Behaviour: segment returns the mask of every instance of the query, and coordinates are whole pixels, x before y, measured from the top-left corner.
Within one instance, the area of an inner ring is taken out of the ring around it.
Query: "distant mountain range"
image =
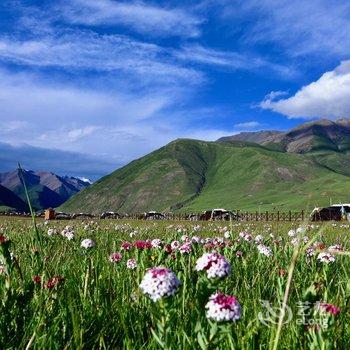
[[[23,170],[23,176],[26,184],[33,208],[36,210],[44,209],[50,207],[54,208],[59,206],[79,191],[88,187],[92,183],[88,180],[83,180],[74,177],[60,176],[50,172],[39,171]],[[26,197],[19,170],[15,170],[10,172],[0,173],[0,209],[12,209],[20,211],[27,211]]]
[[[328,205],[331,200],[350,202],[350,119],[341,119],[336,121],[322,120],[303,124],[287,132],[271,131],[248,132],[222,138],[214,142],[179,139],[149,154],[102,178],[91,186],[76,194],[61,206],[62,210],[72,211],[100,212],[106,210],[130,212],[137,212],[149,210],[194,211],[217,207],[245,210],[274,210],[304,209],[318,205]]]

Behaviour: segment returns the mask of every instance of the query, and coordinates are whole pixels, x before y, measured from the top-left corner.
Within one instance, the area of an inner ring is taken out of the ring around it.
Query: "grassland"
[[[100,221],[38,222],[36,232],[29,219],[0,219],[1,249],[1,267],[0,282],[1,304],[0,321],[1,349],[21,348],[110,349],[268,349],[278,345],[278,349],[346,349],[350,347],[349,310],[350,286],[350,257],[343,253],[349,250],[349,225],[345,223],[331,223],[323,225],[304,225],[307,231],[293,232],[301,223],[231,223],[120,221]],[[148,268],[164,266],[172,270],[182,283],[174,295],[154,302],[141,292],[139,285]],[[210,295],[218,290],[236,297],[242,308],[240,319],[235,322],[216,322],[207,318],[205,306]],[[204,271],[195,271],[196,261],[204,253],[213,251],[223,254],[231,266],[231,272],[227,277],[210,279]],[[291,288],[287,296],[288,313],[277,344],[279,310],[289,281],[290,274]],[[332,251],[335,262],[325,263],[318,259],[319,253],[328,251],[335,244],[341,245],[344,251]],[[168,249],[173,241],[190,242],[190,253],[181,253],[179,249]],[[331,304],[339,308],[340,312],[321,312],[317,306],[321,302]],[[89,249],[81,248],[81,242],[87,238],[95,241],[95,246]],[[121,252],[121,260],[112,264],[109,258],[110,253]],[[136,269],[128,269],[125,262],[133,257],[137,263]],[[264,255],[258,248],[259,244],[270,249],[271,254]],[[307,314],[301,314],[300,303],[307,306]],[[160,239],[159,247],[152,246],[152,239]],[[131,243],[130,250],[124,249],[126,240]]]

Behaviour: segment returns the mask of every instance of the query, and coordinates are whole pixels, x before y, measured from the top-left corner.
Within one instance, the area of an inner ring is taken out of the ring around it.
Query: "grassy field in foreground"
[[[320,225],[309,225],[297,230],[301,223],[229,223],[225,222],[203,223],[192,222],[102,221],[37,222],[38,230],[34,231],[30,220],[0,218],[1,251],[0,280],[1,305],[0,316],[0,344],[3,349],[23,348],[46,349],[70,348],[75,349],[109,348],[142,349],[261,349],[273,348],[284,349],[346,349],[350,348],[349,307],[350,285],[350,256],[345,255],[349,248],[349,225],[345,223],[331,223]],[[168,276],[170,280],[163,280],[162,285],[144,287],[148,269],[160,266],[168,268],[175,274],[176,278],[166,269],[150,278],[152,283],[162,276]],[[219,291],[236,298],[223,298],[208,305],[209,297]],[[225,322],[219,322],[218,317],[230,307],[230,301],[236,306]],[[278,327],[281,302],[285,296],[286,304],[282,327]],[[162,295],[162,290],[172,295],[152,301],[150,296]],[[220,255],[206,255],[198,262],[204,254],[214,252]],[[284,295],[290,281],[290,292]],[[217,313],[208,312],[215,306]],[[210,278],[210,272],[219,277]]]

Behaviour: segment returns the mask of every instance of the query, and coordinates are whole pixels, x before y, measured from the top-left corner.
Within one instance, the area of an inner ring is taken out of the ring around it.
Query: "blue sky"
[[[266,129],[288,129],[310,119],[325,118],[335,119],[350,116],[350,12],[350,2],[344,1],[227,0],[179,1],[53,0],[2,0],[0,8],[0,171],[9,170],[20,160],[27,167],[96,178],[179,137],[187,137],[210,140],[239,132]]]

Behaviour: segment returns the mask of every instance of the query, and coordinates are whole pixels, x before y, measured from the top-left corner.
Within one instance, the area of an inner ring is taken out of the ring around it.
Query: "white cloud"
[[[291,118],[305,118],[309,119],[316,118],[326,118],[335,119],[343,117],[350,117],[350,60],[342,62],[335,70],[324,73],[318,80],[300,89],[295,95],[288,98],[276,99],[276,95],[268,95],[260,105],[263,109],[269,109],[287,116]]]
[[[62,15],[68,22],[76,24],[82,24],[92,26],[110,26],[121,25],[141,33],[145,33],[154,36],[174,36],[195,37],[200,35],[200,25],[203,21],[190,13],[188,9],[184,10],[176,8],[166,8],[154,5],[147,4],[142,1],[123,1],[101,0],[70,0],[59,3],[57,13]]]

